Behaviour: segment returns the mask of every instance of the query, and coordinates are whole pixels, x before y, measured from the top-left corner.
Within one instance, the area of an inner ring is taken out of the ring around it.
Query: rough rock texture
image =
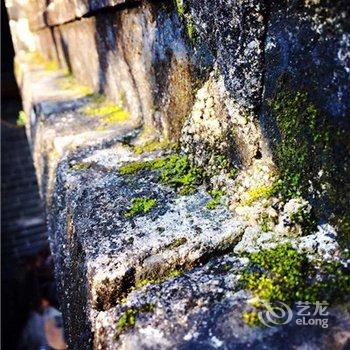
[[[251,297],[248,291],[243,291],[238,278],[247,261],[232,252],[251,251],[282,241],[279,235],[264,238],[258,226],[254,230],[222,205],[211,211],[205,207],[210,197],[201,186],[195,194],[180,197],[174,190],[158,183],[158,170],[143,170],[138,173],[122,175],[118,169],[127,162],[154,159],[165,152],[158,151],[135,154],[128,142],[138,134],[133,119],[111,125],[110,129],[100,128],[101,117],[85,115],[85,107],[91,105],[93,97],[86,97],[77,89],[60,89],[63,80],[72,79],[63,76],[61,71],[48,71],[29,63],[25,56],[18,60],[24,105],[30,118],[27,122],[41,191],[46,200],[51,247],[55,260],[56,272],[64,317],[67,340],[71,349],[94,349],[213,348],[237,348],[247,347],[260,348],[265,344],[272,348],[281,349],[287,340],[296,346],[318,348],[330,340],[336,348],[342,348],[350,320],[348,315],[341,309],[332,309],[330,327],[326,329],[320,327],[307,329],[294,325],[264,329],[250,327],[243,322],[242,313],[250,308],[248,301]],[[335,254],[338,247],[330,228],[324,227],[314,236],[308,236],[295,243],[310,254]],[[156,206],[148,213],[129,218],[125,216],[133,198],[146,197],[156,199]],[[118,321],[127,310],[135,310],[136,325],[119,331]]]
[[[321,331],[311,327],[300,327],[292,323],[281,327],[259,329],[250,327],[243,322],[241,317],[242,313],[249,308],[247,301],[251,296],[239,288],[239,273],[244,265],[245,261],[234,256],[226,256],[214,260],[200,268],[196,268],[173,280],[165,282],[160,285],[151,285],[131,293],[124,304],[101,313],[97,316],[95,331],[97,335],[94,345],[96,349],[227,349],[265,349],[306,348],[314,349],[327,348],[326,344],[331,344],[335,348],[341,348],[345,346],[346,332],[340,331],[348,326],[349,319],[347,313],[337,309],[330,310],[330,329],[325,329]],[[155,309],[150,312],[140,312],[137,317],[137,323],[134,328],[119,336],[115,321],[127,310],[131,308],[135,308],[149,304],[155,304]]]
[[[95,349],[220,348],[283,348],[286,342],[299,349],[346,348],[349,337],[349,315],[341,308],[332,309],[331,328],[286,326],[268,329],[250,328],[241,321],[250,296],[237,281],[246,261],[238,255],[272,247],[287,241],[311,258],[331,260],[340,254],[340,243],[347,244],[349,197],[349,37],[347,1],[310,0],[300,1],[223,0],[131,1],[54,1],[29,5],[15,1],[7,3],[17,57],[15,67],[27,118],[27,131],[31,144],[41,193],[46,202],[52,250],[54,254],[67,338],[72,349]],[[159,183],[159,170],[144,169],[138,173],[121,175],[121,167],[129,162],[155,159],[171,150],[153,146],[177,144],[192,164],[203,169],[203,183],[194,194],[182,197],[173,189]],[[132,205],[132,198],[148,198],[156,202],[150,211],[131,218],[124,216]],[[312,218],[313,222],[309,232],[303,226]],[[128,317],[133,326],[118,324]],[[336,229],[324,222],[330,220],[337,225]],[[212,211],[205,207],[211,199]]]
[[[324,141],[320,150],[314,151],[309,148],[311,155],[310,175],[307,180],[312,182],[313,200],[318,202],[318,206],[322,207],[327,216],[347,217],[349,209],[349,197],[342,195],[349,192],[349,124],[350,102],[349,29],[349,5],[347,1],[314,1],[310,0],[301,5],[299,1],[287,5],[281,2],[272,2],[269,9],[268,25],[266,30],[264,95],[261,122],[264,132],[268,139],[271,148],[277,153],[281,133],[281,129],[276,122],[276,117],[271,111],[271,102],[279,93],[287,91],[292,98],[297,92],[307,93],[308,105],[314,105],[317,111],[316,126],[318,132],[306,137],[318,137],[322,140],[322,130],[328,130],[328,137],[324,137]]]

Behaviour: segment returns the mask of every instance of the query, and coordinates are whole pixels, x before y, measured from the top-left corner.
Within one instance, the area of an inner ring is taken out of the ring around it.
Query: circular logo
[[[258,312],[258,318],[262,324],[268,327],[272,327],[276,325],[283,325],[289,323],[292,319],[293,313],[290,307],[286,304],[282,302],[278,301],[272,304],[267,301],[263,301],[264,306],[265,310]]]

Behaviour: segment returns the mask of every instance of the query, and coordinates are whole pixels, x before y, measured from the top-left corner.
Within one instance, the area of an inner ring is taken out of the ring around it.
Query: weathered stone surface
[[[99,10],[103,10],[104,8],[118,6],[130,3],[132,7],[133,4],[138,2],[138,0],[62,0],[56,0],[48,1],[38,0],[30,4],[30,6],[21,6],[26,9],[30,24],[30,28],[34,31],[42,29],[48,26],[55,26],[67,23]]]
[[[76,77],[79,82],[88,86],[94,91],[98,91],[99,75],[100,66],[99,68],[97,45],[95,35],[96,31],[95,20],[92,16],[91,18],[84,18],[78,21],[73,22],[66,25],[62,28],[55,28],[54,35],[55,41],[57,44],[58,50],[57,50],[60,61],[63,63],[62,66],[67,67],[70,72]]]
[[[80,82],[89,86],[95,91],[106,93],[112,100],[117,101],[123,100],[130,113],[139,119],[146,130],[157,130],[159,134],[172,139],[178,138],[183,121],[188,114],[193,98],[192,87],[194,78],[191,73],[191,64],[188,49],[176,12],[169,13],[160,7],[146,3],[140,7],[116,12],[98,14],[94,17],[86,18],[54,28],[42,30],[37,33],[40,45],[40,49],[48,59],[57,59],[61,66],[68,69]]]
[[[39,71],[23,78],[36,81],[35,88],[37,94],[23,97],[32,119],[30,131],[40,187],[49,208],[50,234],[62,298],[69,301],[61,306],[66,318],[68,341],[76,348],[83,348],[88,342],[92,308],[99,310],[111,307],[129,288],[142,279],[165,275],[175,269],[186,269],[233,247],[243,232],[244,224],[232,218],[227,209],[209,210],[203,208],[210,197],[201,192],[189,197],[175,198],[174,192],[159,185],[153,173],[130,176],[119,176],[118,165],[128,160],[137,159],[127,147],[117,143],[119,137],[127,136],[128,126],[119,125],[118,132],[96,132],[96,123],[94,119],[89,123],[84,115],[79,116],[77,112],[86,101],[73,105],[59,98],[56,91],[57,85],[53,85],[53,92],[48,88],[50,80],[57,84],[59,77],[56,73],[46,75]],[[157,199],[157,207],[145,218],[126,219],[124,215],[133,197],[144,196]],[[171,243],[186,236],[186,241],[177,248],[170,248]]]
[[[42,28],[36,35],[37,39],[37,45],[39,49],[40,52],[42,52],[43,56],[49,60],[55,61],[61,63],[59,52],[61,51],[61,45],[57,43],[54,34],[55,31],[54,28]],[[62,63],[62,67],[67,68],[64,63],[63,65]]]
[[[17,73],[21,89],[41,192],[47,203],[52,250],[54,254],[68,341],[72,349],[85,349],[228,348],[284,348],[287,342],[296,348],[328,348],[346,348],[348,339],[349,315],[340,309],[332,309],[330,329],[298,327],[294,324],[269,329],[249,328],[242,322],[242,312],[249,309],[247,302],[250,296],[238,282],[245,260],[235,255],[274,247],[279,243],[291,242],[295,248],[313,258],[336,259],[340,251],[336,230],[319,219],[342,216],[348,208],[348,141],[349,78],[347,14],[345,0],[334,4],[329,1],[265,2],[257,0],[234,0],[204,1],[191,0],[172,2],[141,1],[120,6],[116,3],[86,2],[38,3],[37,19],[33,17],[37,31],[28,34],[36,47],[47,58],[56,61],[86,87],[72,82],[65,72],[52,69],[53,63],[42,62],[46,70],[23,58],[20,51],[33,45],[20,41],[22,12],[13,15],[18,56]],[[205,208],[210,197],[203,186],[190,196],[181,197],[173,190],[159,183],[157,171],[144,170],[134,175],[120,175],[120,167],[131,160],[150,160],[169,151],[161,150],[135,154],[132,145],[157,139],[181,142],[181,148],[194,164],[204,168],[209,189],[223,192],[214,211]],[[310,148],[298,158],[306,170],[296,174],[291,166],[292,181],[301,179],[308,184],[307,191],[296,191],[287,198],[273,192],[280,173],[291,164],[300,149],[305,150],[305,142]],[[104,93],[117,104],[126,108],[130,115],[126,120],[110,123],[95,111],[89,116],[85,108],[95,107],[101,97],[92,92]],[[154,312],[141,312],[134,327],[118,331],[118,320],[129,307],[138,308],[149,303],[154,304]],[[286,130],[293,143],[286,153],[279,153],[286,127],[303,115],[305,109],[314,118],[305,130]],[[149,197],[156,200],[156,206],[148,213],[128,219],[125,215],[134,197]],[[303,228],[303,216],[310,216],[314,209],[317,213],[312,233]],[[305,93],[307,102],[301,105],[291,104]],[[320,138],[326,138],[326,146],[312,147],[312,141],[318,146]],[[99,11],[103,6],[118,5],[109,11]],[[279,98],[281,90],[291,100]],[[315,123],[315,114],[321,120],[319,128]]]
[[[262,1],[257,0],[251,1],[242,0],[238,1],[222,0],[214,2],[209,0],[203,1],[191,0],[189,3],[189,12],[193,17],[196,33],[198,33],[199,39],[209,44],[210,49],[215,55],[219,71],[223,75],[226,88],[230,93],[235,102],[246,108],[255,108],[260,102],[262,86],[262,72],[263,44],[265,25],[264,19],[265,15],[265,6]]]
[[[298,326],[294,319],[287,325],[269,328],[253,328],[246,325],[242,320],[241,316],[244,311],[249,310],[248,300],[252,297],[246,292],[241,290],[239,286],[239,274],[244,266],[246,261],[235,256],[225,256],[214,260],[207,264],[161,284],[150,285],[130,293],[124,304],[106,311],[99,313],[96,319],[94,345],[96,349],[238,349],[270,349],[301,348],[316,349],[332,347],[336,349],[345,348],[349,343],[348,329],[350,320],[349,315],[340,308],[329,309],[330,314],[328,328],[309,326]],[[150,304],[155,306],[151,312],[138,312],[136,326],[127,328],[120,336],[118,330],[118,320],[126,310],[139,308]]]
[[[347,216],[349,200],[348,196],[349,190],[349,137],[350,125],[349,121],[350,103],[350,72],[348,55],[349,51],[349,5],[347,1],[332,2],[333,1],[306,1],[301,4],[297,2],[286,4],[274,1],[269,8],[269,18],[267,26],[265,53],[265,65],[266,69],[265,86],[261,124],[269,142],[270,147],[275,151],[280,139],[280,132],[274,115],[271,111],[271,103],[279,93],[288,92],[291,99],[298,92],[307,93],[309,105],[313,104],[318,111],[317,130],[312,137],[322,138],[322,132],[328,127],[330,140],[328,153],[325,145],[322,153],[310,155],[312,164],[309,179],[312,183],[314,198],[323,209],[327,216],[335,215],[339,218]],[[327,186],[328,190],[324,191]]]
[[[61,66],[70,70],[80,82],[86,84],[96,91],[104,92],[115,102],[123,98],[130,112],[141,120],[146,130],[153,130],[167,138],[178,139],[182,125],[189,114],[193,103],[193,88],[202,84],[215,63],[222,83],[220,94],[223,100],[222,110],[228,109],[229,116],[235,123],[235,116],[243,114],[254,118],[253,112],[260,103],[262,84],[262,52],[264,28],[263,17],[263,6],[259,3],[223,1],[215,6],[210,2],[202,4],[195,2],[190,4],[188,14],[192,16],[196,39],[189,38],[182,23],[181,11],[176,12],[173,4],[169,3],[164,6],[145,1],[135,7],[103,13],[52,28],[42,30],[37,33],[41,51],[50,59],[58,60]],[[255,145],[247,158],[251,159],[260,147],[258,140]],[[244,33],[239,42],[234,39],[240,32]],[[229,16],[226,8],[233,8]],[[243,145],[247,140],[240,138]],[[208,17],[207,13],[214,14]]]
[[[18,63],[24,106],[30,118],[28,125],[41,192],[46,199],[51,247],[55,260],[56,272],[68,344],[73,349],[89,349],[216,348],[264,347],[282,349],[286,340],[298,347],[320,348],[331,338],[331,344],[340,349],[344,346],[346,333],[349,326],[349,316],[341,309],[331,310],[331,327],[299,327],[294,324],[268,329],[250,328],[242,320],[242,313],[249,308],[250,294],[243,290],[239,282],[240,273],[248,261],[231,253],[242,237],[243,250],[269,244],[270,235],[265,240],[258,225],[255,229],[255,240],[247,240],[252,228],[222,205],[211,211],[204,207],[210,198],[201,186],[195,194],[180,197],[170,188],[158,183],[157,171],[143,170],[136,174],[120,175],[120,166],[132,160],[148,160],[165,153],[165,150],[136,155],[128,144],[139,132],[137,120],[131,118],[100,130],[101,117],[87,115],[84,111],[93,98],[74,85],[62,90],[62,83],[69,79],[60,71],[47,71],[22,59]],[[305,237],[304,246],[310,254],[333,254],[337,244],[325,230],[318,235]],[[156,199],[156,206],[148,213],[130,218],[124,216],[136,196]],[[126,310],[154,303],[148,311],[137,313],[135,327],[119,330],[117,321]]]

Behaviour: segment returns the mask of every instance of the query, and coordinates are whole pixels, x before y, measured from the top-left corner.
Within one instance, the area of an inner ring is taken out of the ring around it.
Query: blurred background
[[[1,2],[1,27],[2,39],[1,62],[1,215],[1,280],[2,284],[1,303],[1,318],[2,349],[37,349],[65,348],[62,344],[62,324],[57,302],[52,259],[48,245],[44,209],[40,199],[31,155],[25,132],[25,128],[16,124],[18,114],[22,108],[20,98],[13,71],[13,63],[14,53],[9,28],[7,13],[3,2]],[[54,339],[48,339],[48,332]]]

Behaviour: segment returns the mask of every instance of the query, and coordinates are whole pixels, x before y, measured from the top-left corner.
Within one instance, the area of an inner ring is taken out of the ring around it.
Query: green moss
[[[256,201],[263,198],[269,198],[273,193],[274,188],[271,186],[264,185],[262,186],[254,187],[250,189],[246,192],[248,196],[248,198],[244,200],[242,204],[244,205],[248,205],[248,206],[252,204]]]
[[[142,145],[133,146],[133,151],[137,154],[141,154],[151,152],[168,148],[172,148],[174,146],[167,140],[160,141],[156,140],[151,140]]]
[[[132,203],[130,208],[127,212],[123,213],[126,218],[134,217],[135,215],[148,213],[152,208],[156,206],[156,199],[154,199],[146,197],[143,197],[139,198],[133,198],[131,203]]]
[[[136,322],[137,313],[138,313],[136,309],[134,309],[130,308],[123,313],[118,320],[117,324],[118,332],[118,337],[125,329],[130,328],[135,326]]]
[[[223,271],[227,272],[228,271],[232,268],[232,265],[228,263],[225,263],[223,266]]]
[[[126,163],[120,167],[119,171],[121,175],[131,174],[135,174],[140,171],[145,169],[149,169],[149,163],[151,162],[145,161],[136,161],[134,162]]]
[[[25,112],[24,111],[20,111],[17,118],[16,125],[20,127],[24,127],[26,124],[27,120],[27,116]]]
[[[215,160],[215,165],[223,169],[225,169],[229,166],[229,162],[225,156],[221,155],[217,155],[216,157],[215,155],[214,162]]]
[[[45,70],[50,71],[55,71],[59,69],[59,67],[57,63],[55,61],[51,60],[50,61],[46,61],[44,64],[44,66]]]
[[[231,168],[229,171],[229,174],[230,178],[234,179],[235,178],[237,177],[238,173],[238,168],[232,167]]]
[[[167,248],[174,249],[182,245],[187,242],[187,239],[185,237],[181,237],[176,239],[171,243],[167,246]]]
[[[197,39],[197,33],[195,28],[195,24],[192,16],[188,14],[187,17],[186,24],[187,34],[192,43],[195,43]]]
[[[117,322],[117,329],[115,335],[115,339],[118,339],[121,334],[128,329],[133,328],[135,325],[137,320],[137,316],[141,313],[153,313],[155,308],[154,304],[145,304],[139,307],[132,307],[127,309],[119,318]]]
[[[135,174],[140,171],[148,169],[149,170],[155,170],[160,169],[165,166],[167,158],[166,157],[164,158],[160,158],[150,161],[138,161],[127,163],[120,167],[119,171],[122,175],[131,174]]]
[[[313,210],[309,211],[305,211],[303,208],[299,208],[296,212],[291,215],[291,221],[296,224],[300,224],[303,229],[303,232],[305,235],[314,233],[317,229],[317,225],[318,221],[317,222],[316,216]]]
[[[203,171],[199,168],[194,167],[190,165],[189,161],[187,156],[182,156],[175,154],[167,157],[167,160],[164,165],[161,169],[160,180],[162,183],[170,186],[176,189],[180,189],[182,194],[190,194],[196,192],[196,187],[201,181]]]
[[[187,1],[185,0],[175,0],[175,5],[178,13],[180,17],[183,17],[186,13],[188,11],[188,7],[184,1]]]
[[[183,273],[183,271],[176,269],[169,271],[167,274],[158,278],[150,279],[142,279],[136,282],[135,287],[135,289],[139,289],[147,285],[152,284],[159,284],[171,279],[175,278],[179,276]]]
[[[308,195],[309,181],[313,181],[317,176],[318,171],[322,169],[327,169],[331,166],[330,139],[330,132],[325,119],[313,104],[309,102],[307,93],[303,92],[290,92],[285,90],[281,90],[270,104],[272,111],[276,118],[281,137],[280,142],[276,150],[276,162],[279,169],[280,180],[275,185],[275,191],[287,199],[302,195]]]
[[[300,300],[314,302],[318,300],[326,300],[332,302],[342,298],[350,293],[350,277],[339,262],[325,262],[314,264],[310,263],[305,255],[298,252],[288,243],[279,246],[274,249],[265,250],[255,253],[249,255],[250,263],[242,278],[247,289],[251,290],[255,297],[269,301],[280,301],[290,303]]]
[[[185,23],[187,34],[192,43],[195,43],[197,36],[195,28],[195,24],[192,16],[189,12],[189,8],[188,3],[184,2],[187,0],[174,0],[176,9],[180,17]]]
[[[208,191],[212,198],[212,199],[207,202],[206,204],[206,208],[210,210],[214,209],[220,204],[222,196],[225,195],[225,191],[219,190],[210,190],[212,191]]]
[[[349,243],[350,239],[350,213],[348,212],[346,212],[341,215],[339,215],[337,225],[339,231],[343,233],[343,236],[341,236],[339,242],[343,247],[347,247]]]
[[[91,167],[91,163],[82,162],[78,162],[74,164],[69,167],[69,170],[72,171],[76,171],[89,169]]]
[[[261,225],[261,230],[264,232],[268,232],[272,230],[272,227],[273,221],[269,216],[267,213],[262,213],[259,219],[260,227]]]
[[[348,210],[349,195],[344,195],[350,193],[349,186],[343,179],[347,177],[349,141],[348,134],[334,122],[327,118],[327,112],[318,109],[310,100],[310,96],[305,92],[288,91],[285,87],[281,87],[274,100],[270,102],[271,109],[276,119],[278,128],[280,132],[280,141],[274,151],[276,164],[278,166],[280,179],[275,183],[275,192],[285,199],[289,199],[298,196],[309,198],[312,190],[315,214],[319,216],[326,215],[333,224],[338,227],[340,234],[340,243],[348,241],[350,236]]]
[[[214,157],[214,163],[217,168],[225,170],[227,174],[228,174],[230,178],[234,178],[236,177],[238,173],[238,169],[232,165],[227,156],[221,155],[217,155],[215,156]]]
[[[121,174],[134,174],[142,170],[148,169],[149,170],[160,170],[159,180],[164,184],[172,187],[178,190],[181,195],[190,194],[195,192],[197,187],[202,181],[203,170],[199,168],[191,166],[187,156],[183,156],[176,154],[174,154],[151,161],[138,162],[133,162],[123,165],[119,170]]]

